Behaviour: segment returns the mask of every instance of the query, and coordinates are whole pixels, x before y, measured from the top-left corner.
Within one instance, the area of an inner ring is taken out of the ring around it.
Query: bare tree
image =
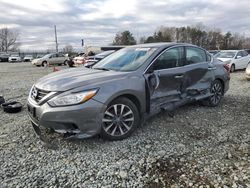
[[[5,52],[10,51],[14,51],[18,49],[19,43],[18,45],[17,41],[19,34],[17,31],[6,28],[2,28],[1,30],[0,28],[0,51],[4,51]]]

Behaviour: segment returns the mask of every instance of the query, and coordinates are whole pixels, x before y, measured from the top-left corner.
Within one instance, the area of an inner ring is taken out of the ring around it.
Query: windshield
[[[155,48],[125,48],[116,52],[105,58],[99,62],[94,66],[93,65],[93,69],[102,69],[120,71],[131,71],[135,70],[141,66],[150,55],[151,57],[152,53],[157,49]]]
[[[234,58],[234,57],[236,53],[237,52],[220,52],[214,56],[217,58]]]
[[[48,54],[42,57],[43,58],[48,58],[52,55],[50,54]]]
[[[98,54],[96,55],[101,56],[108,56],[108,55],[113,53],[115,51],[113,50],[109,51],[105,51]]]

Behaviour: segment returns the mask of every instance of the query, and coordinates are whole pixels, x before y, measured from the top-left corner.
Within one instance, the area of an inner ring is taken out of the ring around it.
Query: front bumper
[[[245,76],[246,74],[246,79],[249,80],[250,80],[250,73],[246,73]]]
[[[35,124],[38,128],[42,126],[43,127],[52,129],[60,133],[71,133],[78,137],[84,138],[93,136],[99,133],[101,129],[101,125],[102,115],[106,107],[105,105],[92,99],[82,104],[78,105],[62,107],[51,107],[46,103],[40,106],[36,104],[29,97],[27,106],[28,108],[29,116],[33,124]]]

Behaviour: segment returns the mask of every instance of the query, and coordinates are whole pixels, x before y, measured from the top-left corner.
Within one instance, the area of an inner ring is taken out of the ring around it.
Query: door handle
[[[174,76],[174,78],[178,79],[183,78],[183,75],[178,75]]]

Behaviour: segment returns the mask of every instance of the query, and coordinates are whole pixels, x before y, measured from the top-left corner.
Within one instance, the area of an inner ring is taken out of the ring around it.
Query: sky
[[[0,28],[6,27],[19,31],[19,40],[21,50],[43,50],[55,48],[54,25],[56,25],[57,29],[59,48],[62,48],[70,44],[76,49],[81,49],[81,39],[84,39],[86,46],[98,46],[111,44],[116,33],[122,31],[127,30],[131,31],[136,39],[153,34],[158,27],[162,26],[177,27],[194,25],[201,22],[205,25],[211,28],[219,28],[224,32],[228,31],[240,33],[250,37],[250,0],[229,1],[221,0],[156,0],[152,1],[146,0],[10,0],[0,0],[0,5],[1,9],[0,16]]]

